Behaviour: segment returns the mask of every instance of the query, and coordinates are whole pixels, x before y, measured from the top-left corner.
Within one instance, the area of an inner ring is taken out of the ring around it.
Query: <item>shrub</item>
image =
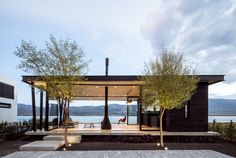
[[[225,132],[226,138],[230,140],[231,142],[233,140],[235,133],[235,127],[232,120],[231,119],[230,123],[228,123],[225,129]]]
[[[221,138],[228,140],[233,141],[236,139],[236,125],[231,119],[230,123],[224,123],[216,122],[214,119],[212,123],[209,123],[209,130],[212,131],[220,133]]]
[[[30,121],[25,121],[23,122],[11,122],[13,123],[4,122],[0,123],[0,141],[8,140],[13,139],[22,135],[27,131],[31,130],[32,124]]]

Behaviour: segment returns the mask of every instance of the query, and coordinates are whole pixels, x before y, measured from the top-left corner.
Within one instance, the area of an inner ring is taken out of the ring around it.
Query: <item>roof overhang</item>
[[[87,79],[83,81],[74,82],[74,88],[78,87],[79,88],[81,89],[81,93],[76,96],[74,96],[74,99],[79,100],[104,100],[105,96],[105,87],[108,87],[109,94],[108,97],[109,100],[119,100],[126,101],[128,97],[135,98],[139,98],[140,94],[140,88],[143,83],[143,82],[138,79],[142,76],[136,76],[132,75],[134,76],[85,76],[83,77]],[[208,85],[223,81],[224,81],[224,75],[199,75],[200,79],[200,83],[207,83]],[[22,76],[22,81],[28,84],[33,84],[37,87],[38,86],[46,86],[46,82],[42,80],[42,77],[36,76]]]

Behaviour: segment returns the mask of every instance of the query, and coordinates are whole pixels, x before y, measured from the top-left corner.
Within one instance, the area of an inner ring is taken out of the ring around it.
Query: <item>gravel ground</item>
[[[26,151],[16,152],[5,157],[3,158],[184,158],[232,158],[232,157],[221,153],[210,150],[170,150],[166,151],[162,150],[113,150],[100,150],[92,151],[88,150],[90,151]]]
[[[80,144],[71,144],[73,145],[66,150],[82,150],[80,151],[87,150],[164,150],[160,147],[157,147],[155,143],[121,143],[113,142],[115,143],[103,142],[83,142]],[[236,145],[228,143],[165,143],[169,150],[212,150],[231,156],[236,157]],[[63,147],[59,149],[60,150],[64,149],[63,148]]]
[[[31,142],[42,138],[34,137],[34,138],[32,137],[24,136],[22,137],[21,137],[17,139],[9,141],[1,142],[0,143],[0,157],[4,156],[8,154],[12,153],[16,151],[18,151],[20,146]]]
[[[83,142],[80,144],[74,144],[66,150],[76,150],[80,151],[93,150],[163,150],[162,148],[158,147],[157,147],[155,143],[131,143],[105,142]],[[236,157],[236,145],[228,143],[222,143],[224,142],[220,143],[165,143],[169,150],[213,150],[231,156]],[[34,141],[33,139],[26,138],[22,138],[20,139],[3,142],[0,143],[0,157],[7,155],[16,151],[18,151],[19,147],[20,146],[28,143]]]
[[[24,141],[14,140],[16,141],[11,141],[1,142],[0,145],[0,157],[7,155],[16,151],[18,151],[19,147],[20,146],[28,143],[31,141]]]

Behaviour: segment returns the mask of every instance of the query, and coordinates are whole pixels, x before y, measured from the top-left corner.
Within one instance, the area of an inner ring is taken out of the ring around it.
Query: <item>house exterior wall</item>
[[[165,130],[168,131],[177,131],[198,132],[203,132],[208,131],[208,83],[199,83],[199,85],[195,93],[190,100],[188,106],[189,106],[188,111],[189,113],[188,118],[185,118],[185,106],[180,109],[175,109],[168,111],[166,111],[165,120],[164,125],[165,123]]]
[[[4,84],[11,87],[13,86],[13,97],[5,97],[1,95],[0,100],[0,122],[4,121],[11,122],[16,122],[17,120],[17,100],[16,89],[15,85],[13,81],[10,81],[6,79],[0,78],[0,82],[2,83],[0,87],[0,92],[3,93],[4,93],[3,90],[4,89],[3,86]],[[9,90],[5,88],[7,92],[8,91],[9,93]],[[12,98],[14,99],[11,99]]]

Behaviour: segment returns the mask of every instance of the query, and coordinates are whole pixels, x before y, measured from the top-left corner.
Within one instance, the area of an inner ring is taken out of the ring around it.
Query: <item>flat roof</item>
[[[86,78],[87,79],[83,81],[79,81],[74,83],[74,88],[76,89],[77,88],[81,89],[81,93],[73,97],[73,99],[80,100],[104,100],[105,96],[105,87],[108,87],[108,99],[111,100],[117,100],[126,101],[128,96],[129,97],[138,98],[140,95],[140,86],[144,83],[138,79],[143,76],[139,75],[124,75],[120,76],[114,75],[110,75],[112,76],[82,76]],[[199,75],[200,79],[200,83],[208,83],[208,85],[210,85],[219,82],[224,81],[224,75]],[[32,82],[37,86],[46,86],[46,84],[42,77],[38,76],[22,76],[22,81],[28,84],[32,84]]]

